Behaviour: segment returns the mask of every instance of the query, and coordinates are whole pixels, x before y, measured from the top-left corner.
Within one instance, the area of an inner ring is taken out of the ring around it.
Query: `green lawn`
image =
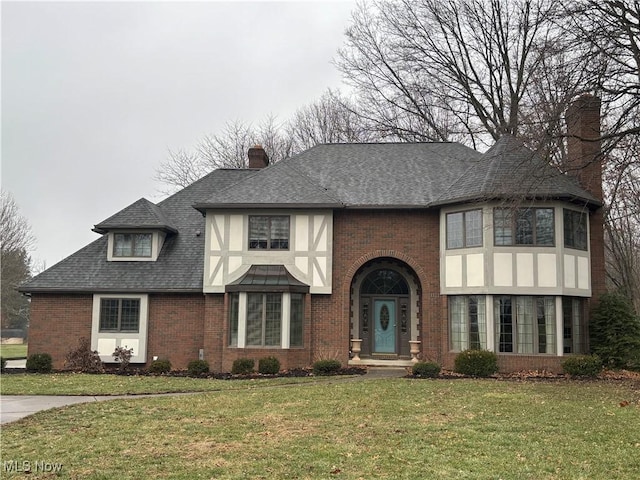
[[[0,384],[0,394],[7,395],[111,395],[186,392],[201,392],[225,390],[252,387],[264,384],[276,385],[307,382],[317,380],[312,377],[290,378],[271,378],[244,380],[221,380],[164,376],[143,376],[97,375],[73,373],[55,373],[51,374],[11,374],[3,375]]]
[[[0,357],[7,359],[18,359],[27,357],[27,344],[16,345],[12,344],[7,344],[5,345],[0,345]]]
[[[640,388],[629,383],[564,381],[552,382],[513,382],[490,380],[446,380],[366,379],[362,381],[334,381],[281,387],[263,384],[247,388],[176,397],[144,398],[84,404],[39,414],[2,427],[2,461],[62,462],[61,478],[118,479],[158,478],[175,479],[331,479],[637,479],[640,471]],[[50,478],[33,472],[29,478]],[[22,475],[4,473],[3,478]]]

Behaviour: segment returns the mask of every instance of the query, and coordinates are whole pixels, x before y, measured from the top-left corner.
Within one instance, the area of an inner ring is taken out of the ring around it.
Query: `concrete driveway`
[[[21,395],[17,396],[11,395],[2,395],[0,398],[0,424],[4,424],[9,423],[33,414],[40,411],[69,405],[114,399],[119,398],[135,398],[135,396],[61,396],[27,395]]]

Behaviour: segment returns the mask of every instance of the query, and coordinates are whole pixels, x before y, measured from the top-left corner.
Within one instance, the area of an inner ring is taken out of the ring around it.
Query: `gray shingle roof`
[[[579,187],[573,178],[562,174],[525,147],[513,137],[504,136],[485,155],[458,143],[389,143],[367,144],[329,144],[319,145],[258,172],[256,175],[225,190],[217,191],[207,200],[199,204],[197,208],[288,207],[321,206],[355,208],[423,208],[470,200],[507,197],[566,198],[598,204],[598,200]]]
[[[225,191],[218,191],[199,207],[212,207],[233,208],[235,204],[254,207],[303,205],[324,202],[346,207],[424,207],[436,200],[468,164],[470,160],[477,159],[481,154],[458,143],[378,143],[374,144],[326,144],[316,146],[298,155],[282,161],[261,171],[255,176]],[[305,183],[296,181],[302,177],[306,179]]]
[[[112,230],[127,229],[147,229],[157,229],[168,232],[177,233],[177,229],[167,218],[165,214],[160,207],[144,198],[143,198],[96,225],[93,230],[98,233],[102,234]]]
[[[99,232],[125,228],[155,228],[170,232],[156,262],[107,261],[107,236],[102,237],[34,278],[20,288],[26,292],[120,292],[124,291],[151,292],[202,292],[204,260],[204,219],[202,213],[208,208],[434,208],[449,204],[493,198],[560,198],[598,206],[600,202],[580,187],[574,179],[551,167],[512,137],[503,137],[484,155],[458,143],[418,143],[334,144],[320,145],[261,170],[217,170],[156,205],[143,198],[98,224],[95,229]]]
[[[103,236],[35,277],[19,289],[24,292],[120,292],[134,290],[138,292],[189,292],[202,291],[204,260],[204,217],[191,206],[201,199],[209,197],[212,191],[222,189],[256,173],[250,170],[216,170],[193,184],[159,203],[157,207],[168,222],[175,227],[178,233],[168,236],[157,260],[153,262],[120,261],[114,262],[107,262],[107,235]],[[113,216],[137,210],[132,206],[139,202]]]
[[[439,205],[484,199],[539,199],[558,198],[598,205],[602,202],[581,188],[574,177],[564,174],[546,162],[541,157],[524,146],[521,141],[512,136],[506,135],[498,140],[495,145],[477,159],[469,162],[458,178],[433,205]]]

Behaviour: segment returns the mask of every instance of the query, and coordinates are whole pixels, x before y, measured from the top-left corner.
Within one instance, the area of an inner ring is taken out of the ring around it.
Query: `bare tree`
[[[348,142],[363,142],[377,140],[381,137],[377,132],[371,132],[368,127],[355,112],[355,107],[337,91],[327,90],[320,99],[297,110],[285,127],[285,135],[292,143],[292,152],[297,153],[318,144]]]
[[[605,193],[607,206],[605,219],[607,267],[609,285],[628,297],[635,306],[636,311],[640,312],[640,184],[640,2],[636,0],[586,0],[579,2],[565,2],[561,24],[567,37],[574,45],[579,46],[585,61],[587,87],[597,92],[601,97],[607,121],[603,131],[603,142],[605,155]]]
[[[276,121],[275,117],[269,117],[256,127],[240,121],[228,122],[221,132],[205,136],[191,149],[179,149],[175,151],[169,151],[169,157],[157,169],[155,178],[164,185],[165,193],[172,193],[191,184],[195,181],[216,169],[223,168],[245,168],[248,162],[247,155],[248,149],[257,144],[263,145],[269,154],[271,164],[291,155],[291,142],[283,136],[282,127]]]
[[[29,304],[27,299],[16,290],[19,285],[30,278],[30,258],[28,252],[33,246],[35,240],[27,220],[20,214],[19,209],[12,196],[6,192],[0,192],[0,262],[1,308],[2,328],[24,328],[28,322],[28,310]]]
[[[240,121],[227,123],[221,132],[205,136],[191,150],[183,149],[169,152],[169,158],[161,164],[156,173],[156,179],[165,185],[166,193],[170,193],[180,188],[184,188],[203,176],[218,168],[245,168],[247,164],[247,150],[257,144],[263,145],[269,156],[270,163],[274,163],[320,143],[367,141],[374,138],[353,111],[347,100],[343,98],[336,92],[327,91],[319,100],[302,107],[295,112],[291,119],[283,123],[278,123],[274,117],[269,117],[255,127]]]
[[[379,0],[374,3],[360,3],[347,34],[347,45],[339,53],[337,65],[355,90],[361,116],[376,125],[381,134],[405,140],[457,140],[477,148],[489,144],[504,134],[532,137],[534,147],[550,137],[549,125],[560,128],[562,115],[569,101],[577,93],[583,69],[578,56],[568,63],[563,31],[552,21],[557,16],[556,3],[545,0],[455,0],[444,2],[437,0],[401,0],[397,2]]]

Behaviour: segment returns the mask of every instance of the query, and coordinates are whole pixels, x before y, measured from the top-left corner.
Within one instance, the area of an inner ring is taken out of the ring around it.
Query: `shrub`
[[[637,368],[640,364],[640,318],[634,314],[633,307],[627,298],[619,294],[604,294],[600,297],[598,306],[594,309],[589,326],[590,346],[592,352],[600,357],[604,365],[611,368]]]
[[[337,360],[333,359],[326,359],[317,361],[313,365],[313,374],[321,376],[332,375],[336,374],[341,367],[341,363]]]
[[[50,354],[46,353],[36,353],[28,356],[26,363],[26,372],[46,373],[50,373],[52,370],[52,358]]]
[[[253,359],[243,358],[239,358],[234,361],[232,367],[232,374],[244,375],[253,373],[254,369],[255,362]]]
[[[158,359],[151,362],[147,369],[148,372],[154,374],[160,374],[167,373],[171,371],[171,362],[167,359]]]
[[[280,361],[272,356],[270,357],[261,358],[258,363],[258,372],[262,374],[277,374],[280,370]]]
[[[572,376],[585,377],[596,377],[601,372],[603,367],[601,359],[596,355],[574,355],[566,358],[561,364],[564,372]]]
[[[200,376],[198,375],[209,373],[210,369],[208,362],[204,360],[194,360],[189,362],[187,368],[189,375],[194,376]]]
[[[419,362],[413,365],[412,370],[413,375],[418,377],[433,378],[438,376],[441,370],[440,365],[434,362]]]
[[[99,373],[104,371],[104,366],[97,351],[91,350],[89,338],[81,337],[78,343],[78,347],[69,351],[66,356],[65,361],[65,367],[72,370],[84,373]]]
[[[133,348],[129,349],[118,345],[112,355],[115,361],[119,363],[118,371],[122,373],[127,371],[128,369],[133,352]]]
[[[496,354],[492,352],[484,350],[464,350],[457,355],[454,361],[454,371],[466,375],[477,377],[487,377],[497,372],[498,371],[497,358]]]

